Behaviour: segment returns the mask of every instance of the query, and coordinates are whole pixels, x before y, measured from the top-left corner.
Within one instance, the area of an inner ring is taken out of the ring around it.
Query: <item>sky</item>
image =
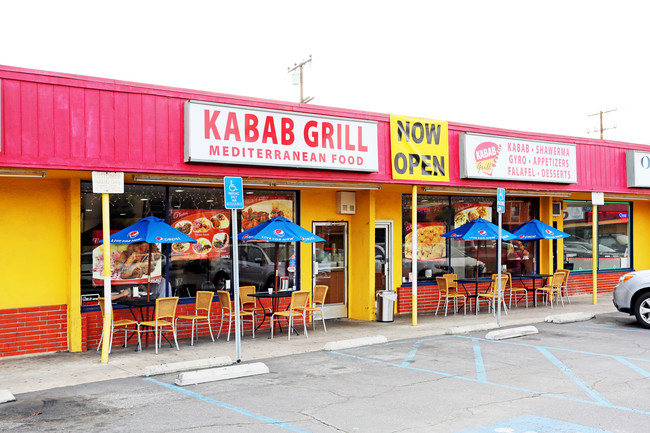
[[[292,102],[299,102],[301,88],[293,83],[287,68],[312,58],[304,70],[304,96],[315,98],[309,104],[418,117],[533,132],[599,138],[599,111],[616,110],[603,115],[605,139],[650,145],[650,84],[648,79],[650,30],[644,1],[616,0],[479,1],[289,0],[188,0],[182,1],[154,0],[70,1],[0,0],[0,64],[5,65]]]

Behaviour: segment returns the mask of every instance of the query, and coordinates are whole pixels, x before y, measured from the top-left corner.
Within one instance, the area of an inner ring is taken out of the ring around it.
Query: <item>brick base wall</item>
[[[439,293],[436,284],[418,286],[417,298],[418,312],[424,313],[429,312],[435,312],[438,304]],[[584,274],[580,275],[569,275],[568,288],[569,296],[592,294],[592,274]],[[620,277],[628,271],[616,272],[598,273],[598,293],[611,293],[616,285]],[[397,288],[398,299],[397,302],[397,314],[411,314],[412,306],[412,290],[410,286]],[[479,286],[479,292],[487,290],[488,283],[481,283]],[[528,296],[529,305],[533,303],[533,293],[529,291]],[[513,281],[513,287],[521,287],[522,283],[519,281]],[[441,309],[444,309],[444,302],[441,302]],[[526,283],[530,288],[530,282]],[[522,302],[526,303],[522,298]]]
[[[24,308],[0,310],[0,357],[23,355],[68,350],[67,309],[66,305]]]

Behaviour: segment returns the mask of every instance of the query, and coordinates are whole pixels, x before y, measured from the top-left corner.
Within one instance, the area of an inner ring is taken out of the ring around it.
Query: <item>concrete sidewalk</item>
[[[0,390],[8,390],[15,395],[35,391],[112,379],[141,376],[145,367],[188,361],[196,361],[218,357],[236,358],[234,337],[228,342],[222,332],[221,338],[213,343],[209,337],[202,336],[192,348],[187,339],[179,341],[180,352],[164,344],[157,356],[152,346],[140,352],[135,352],[135,343],[127,348],[119,347],[119,337],[115,337],[113,349],[106,364],[100,363],[100,354],[94,349],[80,353],[65,352],[33,356],[25,356],[0,359]],[[309,339],[302,336],[302,326],[297,327],[301,335],[292,337],[291,341],[287,341],[286,331],[268,340],[269,332],[265,330],[260,331],[253,340],[248,333],[242,340],[242,363],[275,357],[321,350],[327,343],[368,337],[385,336],[389,341],[445,334],[452,329],[456,332],[495,328],[497,319],[484,308],[477,316],[472,313],[443,316],[439,311],[438,316],[428,313],[418,315],[418,325],[413,327],[411,314],[396,316],[394,322],[370,322],[347,319],[334,319],[326,321],[328,332],[324,332],[321,324],[317,322],[315,332],[308,326]],[[599,295],[597,305],[593,305],[591,294],[571,297],[572,304],[553,308],[542,305],[526,309],[524,304],[510,310],[508,316],[502,312],[501,328],[543,322],[547,316],[575,313],[600,314],[615,312],[611,294]]]

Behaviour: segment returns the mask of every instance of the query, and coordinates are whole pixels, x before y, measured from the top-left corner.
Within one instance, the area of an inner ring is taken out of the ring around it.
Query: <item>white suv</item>
[[[613,300],[614,304],[618,310],[635,316],[637,320],[643,327],[650,328],[650,270],[642,270],[628,273],[620,277],[619,281],[613,292]]]

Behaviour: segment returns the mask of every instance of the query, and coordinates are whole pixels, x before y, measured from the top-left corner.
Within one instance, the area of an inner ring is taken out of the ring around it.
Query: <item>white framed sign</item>
[[[646,188],[650,187],[650,152],[647,152],[630,150],[626,152],[627,187],[633,187]]]
[[[368,172],[378,172],[378,148],[377,121],[369,121],[259,108],[191,101],[185,102],[185,162],[273,166]]]
[[[92,181],[93,193],[98,193],[119,194],[124,193],[124,172],[106,172],[92,171]]]
[[[576,152],[575,144],[520,139],[513,137],[506,137],[466,133],[461,133],[459,139],[459,153],[460,177],[464,178],[553,183],[577,183]]]

